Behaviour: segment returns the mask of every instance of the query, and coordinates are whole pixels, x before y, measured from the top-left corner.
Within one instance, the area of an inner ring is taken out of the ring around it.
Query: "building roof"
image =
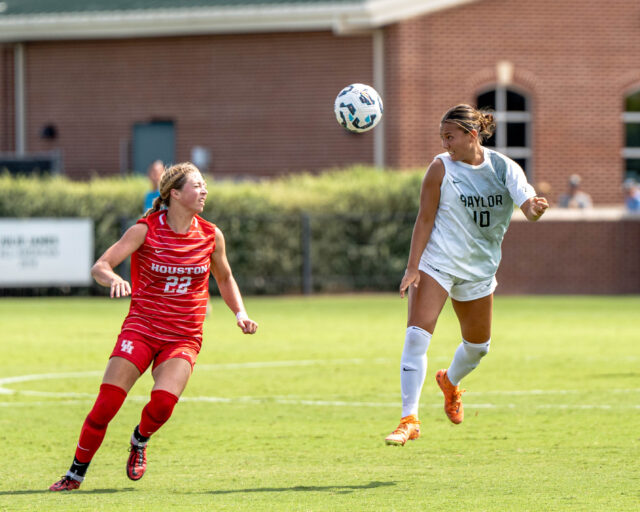
[[[369,30],[417,16],[478,0],[57,0],[0,0],[0,42],[59,39],[86,39],[227,33],[240,33],[286,31],[330,30],[336,33],[351,33]]]
[[[1,2],[4,15],[27,15],[38,14],[123,11],[169,9],[253,6],[285,4],[291,5],[310,4],[318,4],[323,3],[328,4],[363,3],[363,0],[326,0],[322,1],[314,0],[185,0],[97,0],[90,1],[80,0],[59,0],[55,1],[47,0],[10,0]]]

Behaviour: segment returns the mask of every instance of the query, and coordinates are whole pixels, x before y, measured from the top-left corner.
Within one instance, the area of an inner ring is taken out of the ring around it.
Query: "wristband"
[[[236,313],[237,322],[238,321],[250,320],[249,319],[249,318],[246,312],[247,311],[242,310]]]

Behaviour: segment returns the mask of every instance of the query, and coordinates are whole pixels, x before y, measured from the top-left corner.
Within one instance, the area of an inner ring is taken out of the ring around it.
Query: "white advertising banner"
[[[93,263],[94,240],[93,219],[85,219],[28,218],[30,219],[0,219],[0,287],[61,286],[85,286],[91,283],[90,269]]]

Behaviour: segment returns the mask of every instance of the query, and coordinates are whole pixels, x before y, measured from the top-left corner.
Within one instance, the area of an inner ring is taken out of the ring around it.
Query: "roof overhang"
[[[155,9],[22,15],[0,15],[0,42],[19,42],[40,40],[121,38],[216,34],[295,31],[330,31],[340,35],[345,35],[365,32],[407,19],[473,2],[479,0],[368,0],[350,3],[339,3],[287,4],[285,0],[278,4],[235,7]]]

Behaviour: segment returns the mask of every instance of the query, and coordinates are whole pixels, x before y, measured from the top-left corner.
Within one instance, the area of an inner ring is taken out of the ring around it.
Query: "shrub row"
[[[304,174],[272,180],[238,183],[208,179],[209,197],[202,216],[218,225],[225,234],[228,256],[243,293],[294,293],[302,291],[388,290],[396,287],[405,265],[413,224],[418,207],[422,171],[382,171],[361,166],[343,170],[330,171],[316,176]],[[7,174],[0,176],[0,217],[88,217],[94,220],[96,258],[118,239],[124,229],[141,215],[143,197],[149,183],[142,177],[96,179],[86,182],[73,182],[62,177],[44,178],[12,177]]]

